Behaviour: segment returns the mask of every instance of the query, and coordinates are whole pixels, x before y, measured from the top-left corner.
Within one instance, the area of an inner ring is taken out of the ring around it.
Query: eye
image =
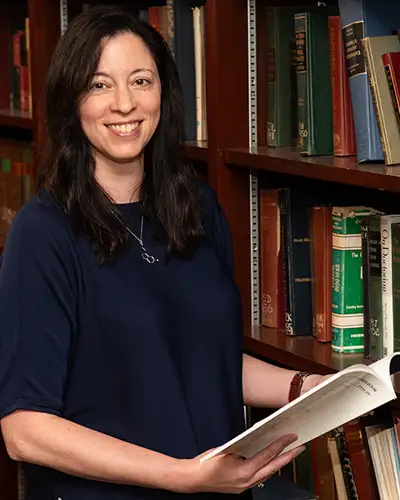
[[[145,87],[151,84],[152,83],[151,80],[144,78],[139,78],[134,81],[134,84],[140,87]]]
[[[104,83],[100,82],[94,82],[96,83],[92,83],[90,87],[90,90],[102,90],[106,88],[106,85]]]

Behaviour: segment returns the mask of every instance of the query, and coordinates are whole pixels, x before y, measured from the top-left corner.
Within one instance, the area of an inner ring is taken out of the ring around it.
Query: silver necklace
[[[141,222],[140,237],[139,237],[121,220],[118,216],[114,214],[115,216],[121,223],[125,228],[139,243],[141,247],[142,252],[141,255],[142,259],[146,261],[147,263],[152,264],[159,262],[159,259],[149,254],[146,249],[143,242],[143,227],[144,217],[142,214],[141,218]]]

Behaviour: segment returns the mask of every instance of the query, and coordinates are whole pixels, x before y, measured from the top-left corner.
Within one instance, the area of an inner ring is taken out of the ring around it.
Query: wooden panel
[[[319,180],[394,192],[400,192],[400,166],[386,166],[382,164],[358,164],[355,157],[307,157],[300,155],[296,149],[288,148],[259,148],[255,152],[250,152],[247,147],[242,149],[230,149],[224,151],[224,159],[229,164],[250,168]]]
[[[12,127],[29,130],[32,130],[33,126],[32,118],[28,112],[18,111],[11,111],[8,109],[0,109],[0,126],[7,126]]]
[[[197,161],[208,162],[208,141],[186,141],[185,146],[185,150],[187,155],[189,159]]]
[[[44,96],[43,93],[46,74],[51,57],[60,36],[60,13],[59,2],[56,0],[28,0],[28,6],[30,22],[31,43],[32,91],[34,130],[34,141],[38,156],[37,161],[40,161],[40,155],[44,148],[46,141]]]
[[[247,353],[285,366],[292,369],[309,371],[314,373],[327,374],[336,372],[350,366],[358,363],[365,364],[370,364],[370,360],[364,358],[363,354],[342,354],[333,352],[330,343],[323,344],[319,342],[312,336],[295,337],[286,335],[283,331],[261,327],[255,327],[248,331],[251,335],[245,335],[244,340],[244,348]]]
[[[208,0],[206,10],[206,67],[208,140],[209,150],[209,182],[216,191],[229,222],[234,243],[236,278],[243,300],[243,311],[245,324],[250,321],[250,256],[248,176],[246,172],[230,169],[223,163],[222,150],[228,147],[248,147],[248,108],[247,91],[248,87],[247,52],[247,2],[242,0]]]

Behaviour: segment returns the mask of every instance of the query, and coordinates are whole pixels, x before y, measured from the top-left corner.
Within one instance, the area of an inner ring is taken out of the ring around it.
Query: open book
[[[296,442],[286,447],[285,452],[310,441],[346,423],[363,415],[396,398],[395,383],[395,374],[400,371],[400,353],[395,353],[367,366],[357,364],[342,370],[298,398],[257,423],[242,433],[203,457],[200,461],[205,461],[221,453],[234,453],[249,458],[284,434],[293,433],[297,434],[298,438]]]

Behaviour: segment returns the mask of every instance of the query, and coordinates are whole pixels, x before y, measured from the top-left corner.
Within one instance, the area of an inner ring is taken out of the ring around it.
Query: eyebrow
[[[146,72],[150,72],[154,74],[154,72],[152,69],[148,68],[138,68],[131,72],[131,75],[141,72],[148,71]],[[105,72],[95,72],[93,75],[94,77],[99,76],[111,78],[111,76]]]

